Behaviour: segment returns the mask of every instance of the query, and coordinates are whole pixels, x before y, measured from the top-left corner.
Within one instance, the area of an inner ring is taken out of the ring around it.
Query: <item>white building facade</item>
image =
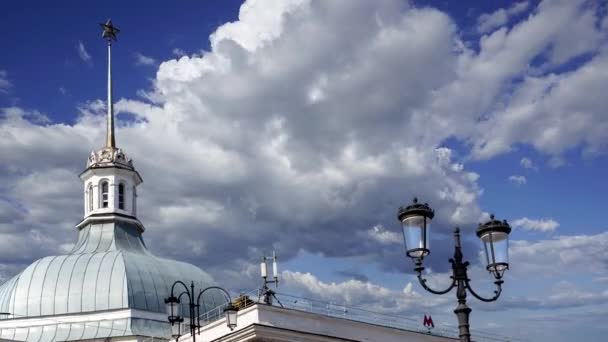
[[[195,336],[197,341],[234,342],[248,341],[253,342],[321,342],[362,341],[375,342],[437,342],[454,341],[458,339],[432,335],[426,333],[361,322],[345,318],[336,317],[264,304],[256,304],[238,311],[238,326],[232,331],[226,326],[225,318],[213,322],[202,327],[199,335]],[[193,342],[192,336],[186,334],[178,339],[179,342]]]

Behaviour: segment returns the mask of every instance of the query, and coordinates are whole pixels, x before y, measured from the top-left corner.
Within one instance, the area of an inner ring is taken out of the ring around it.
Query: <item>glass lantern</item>
[[[430,253],[429,246],[429,242],[431,221],[434,216],[434,211],[429,207],[427,203],[419,204],[417,198],[414,198],[413,203],[405,208],[403,207],[399,208],[398,214],[398,218],[401,223],[405,243],[406,255],[414,259],[422,259]]]
[[[226,316],[226,323],[228,327],[232,330],[237,326],[237,308],[231,303],[230,302],[224,310],[224,312]]]
[[[483,224],[480,224],[477,230],[477,235],[483,243],[486,262],[486,269],[493,274],[496,279],[500,280],[503,276],[505,271],[509,268],[508,257],[508,236],[511,231],[511,228],[506,220],[502,221],[496,220],[493,214],[490,218],[490,221]]]
[[[180,317],[180,300],[174,296],[170,296],[170,297],[165,299],[166,309],[166,310],[168,317],[169,322],[173,323],[174,321]]]

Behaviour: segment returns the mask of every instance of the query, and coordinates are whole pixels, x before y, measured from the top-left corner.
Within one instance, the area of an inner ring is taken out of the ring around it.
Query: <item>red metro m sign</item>
[[[423,321],[423,325],[429,329],[434,328],[434,323],[431,316],[429,315],[428,317],[425,313]]]

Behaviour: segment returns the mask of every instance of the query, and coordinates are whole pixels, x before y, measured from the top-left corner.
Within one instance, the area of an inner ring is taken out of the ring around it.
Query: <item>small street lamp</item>
[[[511,228],[506,220],[502,221],[496,220],[492,214],[489,221],[478,226],[477,235],[483,243],[485,252],[486,268],[495,278],[496,289],[492,298],[485,298],[479,295],[472,289],[467,272],[469,261],[463,261],[460,238],[460,231],[457,227],[454,232],[455,248],[453,258],[448,260],[452,265],[452,282],[447,289],[440,291],[433,290],[427,284],[427,279],[422,278],[423,266],[423,258],[430,254],[429,241],[431,222],[434,216],[434,211],[427,203],[421,204],[414,198],[413,203],[406,207],[400,207],[398,211],[398,218],[401,223],[405,242],[406,255],[413,259],[418,280],[424,289],[431,293],[441,295],[449,292],[456,287],[456,294],[458,301],[458,305],[454,311],[458,318],[460,342],[470,342],[469,317],[471,310],[466,304],[467,289],[476,298],[485,302],[491,302],[497,300],[502,292],[503,276],[505,271],[509,268],[508,259],[508,238]]]
[[[166,309],[168,316],[168,320],[171,324],[172,336],[177,342],[183,334],[181,330],[184,319],[181,315],[181,301],[183,296],[187,296],[189,307],[189,326],[193,342],[196,342],[196,335],[200,335],[200,305],[203,293],[211,289],[216,289],[222,291],[228,303],[224,310],[227,326],[232,330],[237,326],[237,308],[233,305],[229,293],[223,288],[216,286],[211,286],[199,291],[197,296],[194,287],[194,283],[192,282],[189,289],[187,285],[180,281],[176,281],[172,286],[170,296],[165,299]],[[174,291],[177,284],[182,286],[185,290],[176,297]],[[204,299],[203,304],[204,307]]]

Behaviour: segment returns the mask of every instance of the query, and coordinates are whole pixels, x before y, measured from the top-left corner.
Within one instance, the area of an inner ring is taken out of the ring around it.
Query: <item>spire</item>
[[[114,118],[112,96],[111,64],[111,49],[112,41],[116,41],[116,34],[121,31],[113,25],[111,19],[108,19],[106,23],[99,24],[103,29],[102,38],[106,39],[108,43],[108,72],[107,115],[107,124],[106,147],[112,149],[116,147],[114,133]]]
[[[122,150],[116,147],[114,131],[114,117],[112,95],[111,64],[111,50],[112,42],[116,40],[116,34],[121,31],[113,26],[112,22],[109,18],[106,23],[99,23],[103,30],[102,38],[107,40],[108,46],[108,73],[107,125],[106,143],[104,147],[97,151],[92,151],[87,162],[87,168],[120,164],[121,166],[134,170],[131,159],[126,156]]]

